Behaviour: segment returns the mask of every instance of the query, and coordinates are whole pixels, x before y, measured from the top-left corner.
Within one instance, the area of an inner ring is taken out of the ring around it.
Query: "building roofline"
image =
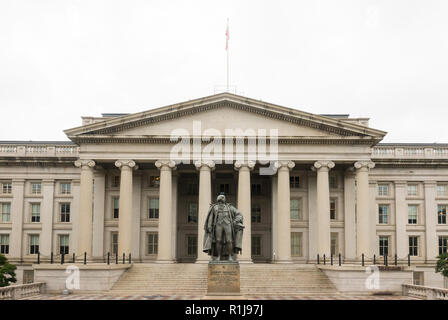
[[[62,145],[66,144],[67,145],[76,145],[75,143],[69,140],[65,141],[23,141],[5,140],[6,141],[0,140],[0,144],[25,144],[23,145],[30,144],[34,145],[39,144],[45,144]]]
[[[400,146],[407,147],[405,146],[412,147],[448,147],[448,143],[379,143],[375,146],[384,147],[389,147]]]

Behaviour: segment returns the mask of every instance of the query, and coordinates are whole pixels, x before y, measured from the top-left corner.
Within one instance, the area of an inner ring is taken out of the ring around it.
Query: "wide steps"
[[[178,264],[135,264],[121,276],[108,293],[115,295],[145,295],[149,296],[162,295],[205,295],[207,290],[208,264],[188,264],[180,263]],[[336,293],[335,288],[323,272],[314,265],[305,265],[288,264],[284,265],[272,264],[240,264],[240,277],[241,293],[248,295],[274,295],[281,296],[311,294],[327,294]]]

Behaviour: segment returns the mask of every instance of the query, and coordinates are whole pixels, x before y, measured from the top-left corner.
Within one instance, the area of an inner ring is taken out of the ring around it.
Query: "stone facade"
[[[225,93],[129,115],[106,115],[100,118],[84,117],[82,126],[64,131],[71,141],[61,142],[16,142],[0,141],[0,232],[2,249],[11,261],[25,265],[36,261],[36,251],[40,252],[42,261],[47,261],[52,251],[56,260],[61,253],[81,259],[84,253],[93,261],[105,261],[106,253],[132,255],[133,262],[208,262],[208,257],[202,252],[203,222],[210,203],[222,192],[242,211],[246,227],[241,262],[314,263],[318,256],[341,255],[345,262],[359,261],[363,253],[367,261],[386,252],[392,261],[396,253],[400,263],[405,263],[410,252],[412,261],[425,265],[433,263],[440,250],[445,250],[448,234],[445,204],[448,208],[448,145],[434,144],[380,144],[385,132],[368,127],[368,118],[352,119],[345,115],[315,115],[231,94]],[[231,158],[227,159],[228,154],[212,158],[197,156],[195,146],[188,149],[189,163],[178,163],[172,159],[173,147],[183,148],[173,136],[173,129],[181,129],[175,136],[191,143],[200,135],[199,154],[212,145],[205,137],[230,130],[237,133],[222,149],[229,147]],[[259,134],[267,131],[266,149],[271,153],[273,144],[278,156],[273,163],[274,174],[261,174],[267,165],[249,155],[251,133]],[[271,129],[277,129],[275,144]],[[240,142],[238,135],[246,136]]]

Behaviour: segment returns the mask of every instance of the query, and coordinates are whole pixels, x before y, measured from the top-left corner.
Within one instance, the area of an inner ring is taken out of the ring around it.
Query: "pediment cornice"
[[[88,139],[109,138],[119,139],[119,133],[126,130],[159,122],[166,121],[219,108],[231,108],[248,112],[254,114],[261,115],[268,118],[284,121],[311,128],[327,132],[331,135],[335,135],[341,137],[356,137],[359,139],[367,139],[376,143],[382,140],[386,132],[370,128],[360,125],[309,113],[264,102],[227,93],[208,97],[137,113],[123,116],[71,129],[65,130],[65,132],[70,139],[75,142],[85,141]]]

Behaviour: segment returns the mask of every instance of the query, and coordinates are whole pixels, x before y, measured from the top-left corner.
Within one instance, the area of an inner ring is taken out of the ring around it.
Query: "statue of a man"
[[[217,197],[217,203],[211,204],[207,216],[204,227],[205,231],[203,247],[203,251],[212,256],[213,260],[224,260],[223,257],[228,256],[228,261],[235,261],[234,254],[241,253],[242,249],[243,218],[242,214],[233,206],[226,202],[226,197],[222,194]]]

